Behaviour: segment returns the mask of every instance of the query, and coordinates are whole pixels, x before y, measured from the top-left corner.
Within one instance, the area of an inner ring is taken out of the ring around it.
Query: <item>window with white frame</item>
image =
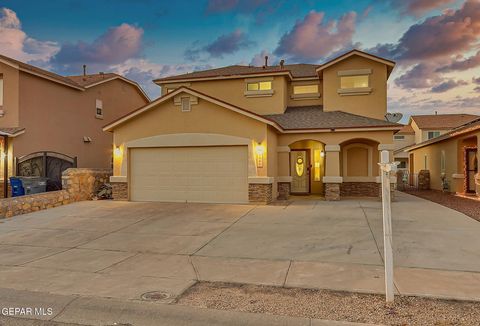
[[[428,131],[427,135],[427,139],[429,140],[440,136],[440,131]]]
[[[95,114],[96,118],[103,119],[103,104],[102,100],[97,99],[96,102],[95,111],[96,109]]]

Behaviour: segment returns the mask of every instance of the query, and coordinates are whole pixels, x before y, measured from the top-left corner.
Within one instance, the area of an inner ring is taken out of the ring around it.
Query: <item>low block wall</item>
[[[340,185],[340,197],[379,197],[380,193],[380,184],[373,182],[345,182]]]
[[[17,215],[24,214],[36,211],[55,207],[71,203],[77,201],[90,200],[102,184],[107,183],[112,171],[107,169],[98,169],[72,168],[64,171],[62,175],[62,184],[63,190],[2,199],[0,201],[0,218],[11,217]]]

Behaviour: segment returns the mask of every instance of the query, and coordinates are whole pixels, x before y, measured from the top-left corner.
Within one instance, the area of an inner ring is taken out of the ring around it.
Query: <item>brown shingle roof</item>
[[[412,127],[412,126],[408,124],[403,127],[402,128],[397,134],[414,134],[415,132]]]
[[[31,72],[35,74],[39,74],[65,84],[72,86],[73,87],[80,88],[82,87],[71,80],[67,78],[49,71],[30,65],[0,54],[0,59],[11,62],[12,63],[19,66],[19,68],[20,68],[28,72]]]
[[[458,127],[474,120],[480,118],[480,117],[476,115],[466,114],[441,114],[437,115],[419,115],[411,116],[411,119],[414,120],[417,125],[420,129],[432,129],[439,130],[452,129]]]
[[[66,77],[77,84],[83,86],[81,87],[86,87],[93,84],[115,77],[120,76],[114,73],[100,73],[98,74],[81,75],[71,76],[66,76]]]
[[[186,79],[206,78],[215,77],[223,77],[241,75],[282,72],[286,73],[290,72],[294,78],[311,77],[317,77],[316,69],[320,65],[306,64],[292,64],[290,65],[284,65],[283,69],[279,66],[268,66],[264,68],[262,67],[251,66],[235,65],[212,69],[188,73],[179,75],[156,79],[155,82],[163,82]]]
[[[400,124],[390,122],[357,115],[340,111],[334,111],[324,112],[322,106],[303,106],[299,107],[287,107],[285,114],[264,115],[265,118],[272,120],[279,124],[284,130],[301,129],[329,129],[352,128],[385,127],[396,127],[401,128]]]

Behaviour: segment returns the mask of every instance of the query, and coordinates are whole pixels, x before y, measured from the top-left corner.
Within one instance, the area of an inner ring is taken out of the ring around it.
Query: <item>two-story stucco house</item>
[[[399,168],[414,174],[413,167],[409,164],[410,160],[409,153],[405,149],[415,144],[419,144],[426,141],[433,139],[447,133],[456,128],[479,118],[479,116],[470,114],[435,114],[431,115],[414,115],[410,117],[407,125],[402,128],[399,132],[394,135],[394,142],[395,146],[394,157],[395,161],[400,162]]]
[[[73,76],[64,77],[28,64],[0,55],[0,162],[1,196],[6,195],[8,177],[14,175],[35,175],[47,177],[58,186],[62,170],[72,166],[92,168],[112,168],[112,135],[101,131],[105,121],[110,121],[148,103],[149,99],[137,83],[116,74],[104,74]]]
[[[387,122],[384,117],[387,111],[387,81],[395,62],[354,50],[321,65],[299,64],[257,67],[238,65],[196,72],[154,80],[162,89],[162,96],[151,103],[105,126],[104,130],[114,133],[114,175],[111,179],[115,198],[137,201],[225,202],[232,203],[260,202],[267,203],[277,198],[286,198],[290,195],[324,195],[327,200],[337,200],[342,196],[379,196],[379,150],[393,151],[393,135],[403,125]]]

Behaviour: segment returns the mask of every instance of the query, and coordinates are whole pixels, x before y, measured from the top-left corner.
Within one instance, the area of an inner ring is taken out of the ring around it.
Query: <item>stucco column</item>
[[[325,175],[323,178],[323,182],[325,185],[325,200],[340,200],[340,184],[344,181],[340,173],[341,169],[340,162],[340,145],[336,144],[334,145],[325,145]]]
[[[290,175],[290,148],[287,146],[278,146],[277,148],[278,176],[277,180],[278,194],[278,199],[285,200],[289,198],[290,193],[290,189],[292,178]]]
[[[480,196],[480,168],[475,177],[476,187],[476,192],[477,196]],[[480,133],[478,134],[477,135],[477,162],[480,162]]]
[[[393,152],[395,148],[395,144],[379,144],[378,147],[378,151],[381,152],[385,150],[389,152],[389,159],[391,163],[394,159],[394,154]],[[395,198],[395,192],[397,180],[396,174],[391,173],[390,177],[391,199],[392,200],[396,199]],[[376,181],[379,185],[379,197],[381,198],[382,195],[380,190],[381,188],[381,178],[380,176],[376,178]],[[380,167],[378,167],[379,171],[379,175],[381,175]],[[381,157],[380,152],[378,156],[379,158]]]

